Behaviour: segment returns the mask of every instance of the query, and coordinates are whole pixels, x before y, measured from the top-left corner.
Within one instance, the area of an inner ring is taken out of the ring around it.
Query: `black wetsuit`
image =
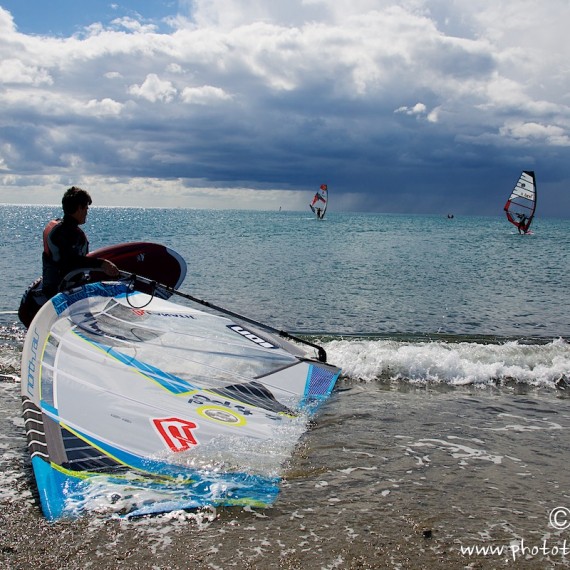
[[[73,216],[66,216],[62,219],[53,220],[45,227],[43,236],[44,250],[42,256],[42,289],[46,297],[50,298],[58,292],[59,286],[64,277],[72,270],[86,268],[100,268],[103,262],[102,258],[86,257],[89,250],[89,243],[85,234]]]

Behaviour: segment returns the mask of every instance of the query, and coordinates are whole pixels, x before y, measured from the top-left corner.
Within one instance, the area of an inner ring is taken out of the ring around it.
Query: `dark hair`
[[[92,200],[88,192],[78,187],[73,186],[66,191],[62,199],[62,206],[64,214],[71,215],[75,213],[79,207],[84,207],[92,204]]]

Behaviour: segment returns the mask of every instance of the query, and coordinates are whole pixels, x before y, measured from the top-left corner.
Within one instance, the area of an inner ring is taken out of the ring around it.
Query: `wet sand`
[[[558,530],[549,525],[549,513],[557,506],[570,507],[570,476],[567,469],[570,402],[564,394],[531,390],[438,389],[344,381],[301,444],[287,470],[276,507],[263,511],[236,509],[182,513],[129,521],[93,515],[77,520],[48,523],[40,513],[27,454],[19,406],[19,385],[2,381],[0,403],[3,454],[0,466],[3,473],[0,497],[0,567],[17,570],[35,568],[102,568],[180,569],[185,568],[327,569],[402,568],[552,568],[570,565],[561,551],[569,530]],[[502,553],[470,555],[460,549],[474,546],[504,548]],[[513,554],[522,545],[526,555]]]

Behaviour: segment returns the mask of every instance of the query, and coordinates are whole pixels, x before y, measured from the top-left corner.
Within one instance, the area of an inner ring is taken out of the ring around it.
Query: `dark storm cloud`
[[[102,203],[119,204],[135,188],[140,205],[154,205],[157,200],[183,206],[218,206],[220,193],[227,191],[223,204],[232,208],[283,205],[305,209],[307,196],[326,179],[338,208],[402,212],[500,213],[506,195],[521,169],[534,169],[545,190],[541,204],[543,215],[570,215],[567,201],[570,117],[564,18],[570,9],[564,0],[555,0],[556,8],[527,0],[524,11],[513,11],[512,3],[475,1],[460,9],[451,1],[402,3],[372,0],[256,3],[252,0],[198,0],[176,3],[158,2],[154,13],[139,13],[132,1],[111,5],[94,2],[92,20],[65,20],[65,29],[49,33],[43,28],[34,33],[32,16],[0,7],[0,199],[4,201],[48,201],[60,193],[61,180],[74,180],[97,189]],[[547,31],[537,33],[535,21],[543,20]],[[256,202],[254,195],[261,192],[271,199]],[[532,28],[533,42],[523,41]]]

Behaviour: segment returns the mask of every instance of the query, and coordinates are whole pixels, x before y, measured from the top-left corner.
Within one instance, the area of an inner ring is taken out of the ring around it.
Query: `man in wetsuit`
[[[62,200],[62,206],[64,214],[63,219],[56,219],[49,222],[43,231],[43,240],[44,248],[42,256],[42,291],[48,299],[58,293],[59,287],[64,277],[70,272],[76,269],[91,268],[101,269],[105,274],[111,277],[119,277],[119,271],[115,264],[102,258],[86,257],[89,250],[89,243],[85,234],[80,226],[86,222],[89,206],[92,202],[89,192],[77,187],[71,187],[65,193]]]
[[[518,213],[517,216],[519,221],[518,230],[519,234],[526,234],[527,232],[528,227],[526,225],[528,221],[528,218],[523,214]]]

